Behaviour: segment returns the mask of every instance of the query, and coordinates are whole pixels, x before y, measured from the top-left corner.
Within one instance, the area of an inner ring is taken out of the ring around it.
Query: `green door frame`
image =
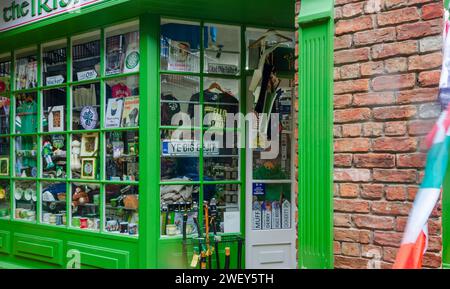
[[[299,101],[298,130],[299,134],[298,151],[298,198],[299,216],[298,228],[299,250],[299,268],[333,268],[333,262],[333,104],[334,13],[334,0],[302,0],[300,14],[298,19],[299,29]]]

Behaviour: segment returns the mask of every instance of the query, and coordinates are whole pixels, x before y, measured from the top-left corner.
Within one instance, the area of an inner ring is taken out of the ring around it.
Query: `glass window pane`
[[[37,95],[34,91],[33,93],[24,93],[16,95],[16,114],[15,121],[16,133],[20,134],[33,133],[37,133]]]
[[[163,74],[161,77],[161,125],[172,126],[178,126],[180,125],[189,127],[191,125],[196,127],[200,127],[200,123],[193,123],[194,110],[195,111],[194,107],[199,105],[200,79],[201,78],[192,76],[172,75]]]
[[[72,38],[72,61],[73,81],[82,81],[94,79],[100,77],[100,32],[98,31],[79,36]]]
[[[214,217],[214,221],[210,227],[210,232],[213,233],[215,225],[217,233],[236,233],[240,232],[240,210],[239,184],[220,184],[218,185],[204,185],[203,196],[204,194],[204,200],[208,202],[209,210],[209,218]]]
[[[41,186],[42,193],[41,194],[41,201],[42,205],[41,214],[41,223],[59,226],[66,226],[66,203],[67,199],[66,192],[66,183],[48,182],[43,182]]]
[[[26,49],[16,52],[15,73],[15,90],[20,90],[33,88],[37,87],[38,83],[37,74],[37,56],[35,47],[30,49]]]
[[[139,124],[139,76],[129,76],[131,77],[119,78],[106,81],[106,96],[105,128],[132,127],[137,127]]]
[[[9,55],[3,55],[5,56],[0,56],[0,96],[6,96],[9,95],[11,83],[10,85],[11,77],[11,60]]]
[[[15,151],[16,155],[15,160],[15,175],[18,177],[37,177],[37,140],[35,136],[21,136],[15,138]]]
[[[58,41],[42,45],[42,53],[43,71],[42,69],[43,77],[43,85],[45,86],[58,85],[66,82],[67,74],[67,42],[65,39]]]
[[[106,75],[125,73],[139,72],[140,57],[139,44],[139,24],[136,20],[135,22],[128,23],[109,28],[105,31],[106,35]]]
[[[65,178],[66,176],[67,153],[66,140],[66,135],[47,135],[42,137],[42,157],[43,161],[42,166],[42,178]]]
[[[100,227],[100,187],[98,184],[94,184],[72,183],[71,212],[71,226],[77,228],[90,230],[99,231]]]
[[[200,132],[184,130],[177,131],[173,130],[163,130],[161,133],[161,179],[171,181],[186,181],[190,180],[197,181],[199,180],[199,164]]]
[[[139,219],[139,199],[138,186],[126,185],[106,185],[105,190],[106,202],[105,211],[105,230],[109,232],[130,235],[138,235]]]
[[[248,70],[253,70],[258,68],[263,69],[259,67],[265,64],[259,60],[264,46],[266,51],[277,46],[273,52],[268,54],[267,53],[263,54],[270,59],[270,63],[275,67],[277,72],[291,73],[295,71],[295,36],[294,32],[269,30],[252,28],[247,28],[246,33],[247,61],[246,68]]]
[[[240,68],[240,49],[241,51],[240,27],[236,26],[221,25],[215,24],[205,24],[205,28],[208,32],[209,39],[208,46],[205,50],[204,59],[204,73],[214,73],[230,75],[238,75]]]
[[[86,134],[76,134],[72,136],[71,149],[71,170],[73,179],[99,179],[99,160],[98,156],[99,148],[99,137],[98,133],[90,133]]]
[[[181,235],[183,232],[183,215],[186,213],[188,217],[186,225],[186,235],[197,234],[197,230],[193,218],[198,216],[199,186],[186,184],[182,184],[178,185],[172,185],[162,186],[160,191],[161,195],[161,236],[170,236]]]
[[[67,102],[67,96],[65,88],[59,88],[55,89],[43,91],[43,99],[42,104],[43,108],[42,112],[43,114],[42,121],[42,128],[44,132],[60,132],[66,130]]]
[[[174,20],[162,19],[161,24],[161,70],[179,71],[188,72],[200,72],[200,59],[201,36],[200,38],[201,28],[199,23]],[[209,34],[206,28],[204,31],[204,41],[203,46],[207,47],[209,39]]]
[[[232,132],[227,134],[222,131],[213,131],[209,132],[206,132],[204,136],[204,181],[223,180],[239,180],[239,148],[237,144],[237,134]]]
[[[9,180],[0,180],[0,218],[8,218],[10,215],[10,184]]]
[[[72,130],[87,130],[98,129],[100,126],[100,83],[89,84],[81,85],[73,87],[72,96]]]
[[[270,101],[271,106],[263,111],[271,112],[271,116],[277,117],[278,125],[272,123],[272,118],[259,118],[260,122],[254,134],[258,133],[258,138],[255,137],[253,156],[253,178],[257,180],[266,180],[291,179],[292,152],[293,138],[292,140],[293,118],[293,105],[292,100],[293,96],[292,81],[287,79],[280,78],[280,83],[277,90],[277,93],[267,97]],[[260,154],[264,152],[268,154],[270,152],[272,156],[263,158]],[[274,125],[278,127],[278,130],[271,130]],[[254,102],[254,111],[258,105]]]
[[[0,134],[9,134],[10,132],[10,98],[5,96],[0,96]]]
[[[205,78],[204,83],[204,123],[206,127],[211,126],[222,128],[226,125],[227,114],[235,115],[240,112],[239,103],[240,98],[239,89],[239,81],[237,80],[212,78]]]
[[[16,181],[14,185],[15,185],[14,189],[15,207],[15,219],[29,221],[36,221],[36,183],[32,181]]]
[[[291,184],[289,183],[281,184],[253,183],[252,224],[252,230],[290,229],[292,222],[292,213]]]
[[[136,131],[130,131],[122,132],[116,131],[118,132],[106,132],[106,161],[105,165],[106,179],[113,181],[139,181],[139,133]]]
[[[1,138],[0,139],[0,176],[9,176],[10,174],[9,167],[10,169],[10,138],[8,137],[3,137]]]

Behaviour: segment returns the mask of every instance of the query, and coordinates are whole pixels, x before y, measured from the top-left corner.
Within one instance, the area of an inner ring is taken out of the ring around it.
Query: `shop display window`
[[[5,54],[7,55],[0,55],[0,96],[9,96],[10,89],[11,83],[11,60],[9,54]]]
[[[38,85],[38,77],[37,73],[38,69],[37,55],[36,48],[32,47],[33,48],[29,48],[17,51],[15,57],[15,90],[22,90],[36,88]]]
[[[100,51],[100,31],[93,32],[78,36],[72,38],[72,67],[73,81],[86,81],[95,79],[100,77],[100,58],[101,60]]]
[[[58,89],[47,90],[43,91],[42,112],[42,128],[44,132],[61,132],[66,130],[67,106],[67,94],[65,88],[56,88]]]
[[[30,93],[22,93],[16,94],[15,99],[16,110],[15,121],[16,134],[28,134],[37,132],[37,94],[34,92]]]
[[[194,221],[194,217],[198,217],[199,203],[199,192],[200,188],[198,185],[181,184],[169,185],[161,186],[160,190],[161,198],[161,236],[174,236],[183,234],[183,215],[187,214],[186,235],[197,234],[197,228]]]
[[[36,221],[36,203],[37,199],[36,184],[34,181],[16,181],[14,188],[15,210],[15,219],[19,220],[30,221]]]
[[[53,42],[44,44],[42,47],[42,77],[43,85],[46,86],[61,85],[67,81],[67,39],[63,39]]]
[[[221,25],[206,23],[204,28],[208,33],[208,45],[205,49],[204,54],[204,72],[207,73],[231,75],[238,75],[240,71],[240,54],[241,46],[240,27],[238,26]]]
[[[196,105],[200,109],[198,96],[200,91],[200,78],[195,76],[167,74],[161,74],[161,97],[160,101],[161,105],[161,126],[189,126],[200,127],[200,119],[198,118],[196,123],[194,123],[192,118],[194,115]]]
[[[71,145],[71,157],[70,163],[72,175],[72,179],[82,179],[99,180],[99,133],[87,133],[85,134],[76,134],[72,136]]]
[[[139,133],[136,131],[115,131],[106,133],[106,156],[105,165],[106,179],[112,181],[139,181]]]
[[[0,218],[10,218],[54,226],[112,233],[124,236],[137,236],[139,224],[139,118],[140,111],[139,70],[140,61],[138,20],[92,32],[41,44],[35,47],[18,50],[11,54],[0,54]],[[11,63],[14,55],[14,71]]]
[[[96,231],[100,231],[100,187],[98,184],[76,183],[71,184],[71,226],[75,228],[91,230]]]
[[[0,176],[10,176],[10,170],[9,172],[10,166],[10,138],[8,137],[1,137],[0,140]]]
[[[15,175],[18,177],[28,177],[37,178],[37,136],[20,136],[15,138]]]
[[[67,199],[66,190],[67,187],[65,182],[42,182],[41,185],[41,223],[53,225],[58,226],[65,226],[67,222],[66,217],[67,217],[66,212],[67,207],[66,206]]]
[[[199,233],[194,220],[194,216],[199,218],[198,223],[202,228],[202,233],[206,232],[206,217],[213,219],[208,227],[209,233],[236,233],[240,232],[240,153],[241,146],[239,145],[241,124],[236,114],[240,113],[240,60],[241,56],[240,27],[234,26],[218,25],[210,23],[204,25],[163,19],[161,25],[160,110],[161,193],[161,235],[167,237]],[[232,123],[228,126],[226,118],[231,116]],[[204,61],[198,62],[199,55]]]
[[[72,89],[72,130],[89,130],[98,129],[100,126],[100,83],[90,83],[92,84],[87,84],[75,86]]]
[[[46,135],[42,137],[41,153],[43,162],[41,166],[42,168],[42,178],[66,178],[67,155],[66,136],[58,134],[53,135]]]
[[[239,209],[240,200],[239,193],[240,195],[239,184],[215,184],[213,185],[204,185],[203,193],[204,199],[208,205],[208,211],[209,219],[213,220],[209,225],[209,232],[214,233],[214,231],[217,233],[240,233],[240,207]]]
[[[9,55],[0,55],[0,135],[5,134],[10,134],[10,97],[11,75],[11,61]]]
[[[105,68],[106,70],[105,75],[111,75],[125,73],[133,73],[139,71],[140,61],[139,38],[138,22],[136,21],[109,28],[105,30],[106,35],[106,39],[105,43],[106,47],[106,61]]]
[[[160,64],[161,70],[188,72],[200,72],[200,49],[208,46],[210,35],[206,27],[203,31],[203,43],[201,43],[201,28],[199,24],[200,23],[184,21],[163,19],[161,22],[161,47],[160,51],[161,55]]]
[[[116,78],[106,81],[106,89],[105,120],[104,127],[108,129],[112,128],[127,127],[139,127],[139,121],[140,108],[139,103],[139,76],[131,76],[129,77]]]
[[[138,235],[139,221],[139,197],[138,186],[128,185],[106,185],[105,190],[105,231],[112,233],[123,234],[134,236]]]
[[[169,181],[185,181],[190,180],[195,181],[199,181],[199,169],[200,135],[200,131],[176,130],[161,130],[161,179]]]
[[[10,181],[8,180],[0,180],[0,219],[3,218],[8,218],[10,215]]]

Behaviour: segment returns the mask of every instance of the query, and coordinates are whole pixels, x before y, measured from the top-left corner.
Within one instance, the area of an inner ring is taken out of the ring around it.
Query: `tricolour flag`
[[[426,163],[424,178],[417,194],[411,211],[408,220],[402,241],[393,269],[410,269],[421,268],[423,256],[427,248],[428,235],[427,222],[440,196],[441,189],[447,168],[449,151],[450,137],[450,105],[446,111],[442,112],[437,122],[428,136],[426,140],[429,150]]]

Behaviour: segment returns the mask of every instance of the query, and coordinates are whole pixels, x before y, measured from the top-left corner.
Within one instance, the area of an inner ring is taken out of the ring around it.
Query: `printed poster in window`
[[[134,127],[138,126],[139,122],[139,98],[140,97],[137,96],[133,97],[126,97],[124,101],[124,105],[122,117],[122,127]]]
[[[180,42],[172,40],[169,40],[169,52],[168,69],[174,71],[188,71],[190,70],[188,66],[189,63],[190,47],[189,43],[184,42]]]
[[[107,108],[105,122],[105,127],[108,128],[116,128],[120,127],[120,123],[122,118],[122,114],[124,101],[122,98],[112,98],[108,100]]]

